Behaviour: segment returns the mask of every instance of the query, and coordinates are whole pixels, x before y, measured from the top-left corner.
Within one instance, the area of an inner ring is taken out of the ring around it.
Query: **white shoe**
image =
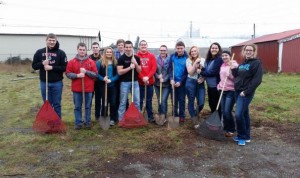
[[[114,126],[115,124],[115,123],[112,119],[110,122],[110,126]]]

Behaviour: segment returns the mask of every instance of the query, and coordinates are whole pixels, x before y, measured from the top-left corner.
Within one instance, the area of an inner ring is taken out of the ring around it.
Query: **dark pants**
[[[153,110],[152,105],[153,89],[153,85],[148,85],[147,87],[147,91],[146,96],[147,94],[146,103],[146,110],[148,115],[148,119],[151,120],[153,119]],[[145,92],[145,86],[140,85],[139,88],[140,86],[140,107],[144,106],[143,105],[144,98]],[[143,109],[142,107],[141,110]]]
[[[95,103],[95,117],[96,119],[100,117],[100,113],[101,105],[102,95],[100,94],[104,92],[103,87],[103,83],[102,83],[99,81],[95,81],[94,86]]]
[[[105,111],[105,90],[104,88],[102,94],[101,92],[102,100],[102,105],[101,116],[104,116],[104,112],[107,117],[108,113],[108,104],[109,106],[110,120],[113,121],[117,122],[118,121],[117,117],[116,106],[116,101],[117,95],[116,86],[111,86],[113,87],[107,87],[108,91],[107,94],[107,107]]]
[[[175,112],[174,112],[176,117],[180,116],[178,117],[185,119],[185,82],[183,83],[178,87],[173,88],[175,89],[175,107],[174,105]],[[179,114],[178,111],[178,106],[179,108]]]
[[[208,98],[209,106],[211,110],[211,112],[212,114],[215,110],[216,111],[217,106],[220,94],[218,90],[217,91],[217,87],[208,87],[207,92],[208,90]],[[219,106],[218,112],[219,111],[221,117],[221,107]]]

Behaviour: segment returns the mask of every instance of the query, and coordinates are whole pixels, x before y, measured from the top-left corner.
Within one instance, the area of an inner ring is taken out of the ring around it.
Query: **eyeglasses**
[[[249,52],[253,52],[254,50],[247,49],[244,51]]]
[[[166,50],[160,50],[158,51],[165,52],[166,52]]]

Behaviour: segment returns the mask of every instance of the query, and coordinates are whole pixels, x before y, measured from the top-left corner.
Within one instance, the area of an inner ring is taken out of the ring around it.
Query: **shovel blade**
[[[160,125],[161,126],[165,124],[166,120],[165,115],[163,114],[155,114],[154,117],[156,124]]]
[[[179,126],[179,117],[178,117],[170,116],[172,117],[168,117],[168,128],[173,129],[180,127]]]
[[[103,130],[108,130],[110,126],[110,121],[109,117],[102,116],[101,118],[100,116],[100,125]]]

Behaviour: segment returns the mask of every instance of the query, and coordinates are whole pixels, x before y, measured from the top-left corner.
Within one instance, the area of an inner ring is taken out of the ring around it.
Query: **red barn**
[[[231,47],[231,52],[235,54],[235,58],[240,64],[242,60],[241,51],[243,46],[247,44],[256,44],[258,47],[258,57],[262,60],[263,66],[265,72],[275,72],[296,73],[300,73],[300,28],[295,30],[285,31],[284,32],[266,35],[232,46]]]

